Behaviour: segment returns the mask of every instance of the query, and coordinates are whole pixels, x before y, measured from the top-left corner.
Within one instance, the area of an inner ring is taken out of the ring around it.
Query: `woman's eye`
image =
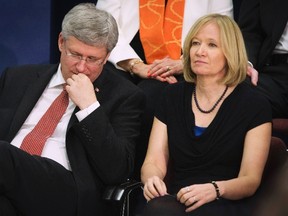
[[[192,41],[191,45],[194,46],[201,44],[197,41]]]

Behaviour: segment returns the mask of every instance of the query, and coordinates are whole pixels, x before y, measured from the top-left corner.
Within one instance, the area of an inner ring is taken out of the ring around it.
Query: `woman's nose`
[[[201,44],[198,48],[196,52],[196,54],[200,55],[204,55],[206,53],[206,49],[205,45]]]

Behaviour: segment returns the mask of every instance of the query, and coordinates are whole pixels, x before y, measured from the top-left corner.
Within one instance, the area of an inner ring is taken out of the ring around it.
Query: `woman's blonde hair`
[[[214,23],[218,26],[220,33],[220,38],[221,48],[223,52],[226,59],[227,65],[226,64],[227,69],[226,73],[223,78],[220,82],[226,85],[231,86],[236,85],[243,81],[246,77],[248,60],[244,42],[242,34],[236,22],[228,16],[219,14],[210,14],[199,18],[196,22],[191,28],[185,40],[183,50],[183,62],[184,66],[183,70],[185,81],[195,83],[196,81],[196,74],[192,71],[191,66],[190,53],[190,49],[192,45],[192,41],[201,29],[206,25],[210,23]]]

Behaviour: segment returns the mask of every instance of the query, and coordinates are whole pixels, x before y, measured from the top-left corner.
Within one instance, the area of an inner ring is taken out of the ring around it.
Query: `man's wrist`
[[[77,112],[76,115],[76,116],[79,121],[79,122],[83,120],[85,118],[95,110],[99,107],[100,107],[100,105],[99,101],[97,101],[95,102],[88,107],[84,109]]]

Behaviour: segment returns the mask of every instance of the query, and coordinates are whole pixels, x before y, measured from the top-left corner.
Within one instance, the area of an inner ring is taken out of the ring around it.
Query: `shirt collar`
[[[61,69],[61,64],[59,64],[57,71],[53,76],[50,81],[48,85],[48,88],[52,88],[60,86],[62,87],[64,83],[65,84],[66,83],[63,77]]]

